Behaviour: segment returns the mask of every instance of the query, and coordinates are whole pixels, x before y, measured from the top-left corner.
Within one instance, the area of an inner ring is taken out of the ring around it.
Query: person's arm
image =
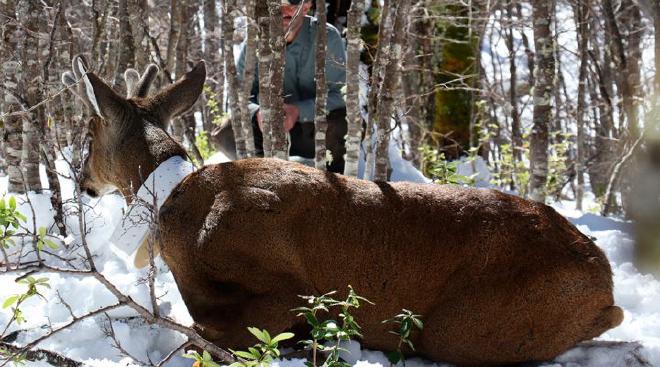
[[[333,110],[340,108],[345,107],[345,102],[341,90],[345,84],[346,74],[346,55],[343,41],[338,31],[333,27],[327,27],[328,37],[326,59],[326,81],[328,94],[326,107],[327,113]],[[313,122],[315,117],[315,99],[311,98],[295,102],[294,103],[299,110],[299,116],[298,121],[303,122]]]
[[[255,116],[253,115],[259,110],[258,99],[259,90],[258,75],[258,68],[259,67],[255,66],[255,76],[251,90],[251,95],[249,99],[248,108],[251,118]],[[246,47],[246,43],[244,42],[241,47],[241,49],[237,63],[237,73],[240,80],[243,80],[244,73],[245,69]],[[240,90],[239,93],[243,93]]]

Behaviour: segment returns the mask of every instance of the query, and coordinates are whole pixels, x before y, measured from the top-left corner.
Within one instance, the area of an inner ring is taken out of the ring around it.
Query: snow
[[[656,366],[660,366],[660,282],[654,276],[639,273],[632,262],[633,241],[630,222],[575,210],[575,202],[566,201],[553,204],[556,209],[570,220],[584,233],[593,237],[610,259],[614,275],[614,294],[616,304],[624,309],[625,319],[622,325],[609,331],[595,341],[575,348],[541,366],[554,367],[638,366],[640,360],[646,360]],[[116,299],[93,277],[45,273],[52,289],[43,289],[42,293],[47,301],[33,296],[21,306],[27,318],[26,324],[14,325],[9,330],[23,330],[15,342],[24,344],[47,332],[48,326],[58,328],[72,319],[59,297],[78,315],[116,303]],[[124,209],[123,199],[116,195],[107,195],[99,199],[88,201],[85,216],[90,223],[88,239],[100,271],[117,287],[145,307],[150,309],[145,270],[136,270],[128,256],[111,245],[108,240]],[[104,314],[95,318],[87,319],[45,340],[38,347],[55,351],[91,366],[119,366],[138,365],[136,361],[121,355],[104,332],[109,321]],[[172,350],[185,342],[185,337],[173,331],[146,324],[137,317],[135,312],[126,306],[108,312],[117,339],[128,352],[141,361],[157,363]],[[192,325],[192,320],[180,297],[173,278],[166,265],[158,258],[157,294],[160,298],[160,311],[183,325]],[[351,352],[343,356],[355,367],[375,367],[390,366],[383,352],[361,350],[357,341],[345,346]],[[397,145],[394,141],[390,147],[394,179],[401,180],[428,181],[407,162],[401,158]],[[30,193],[28,197],[34,209],[37,226],[52,225],[52,210],[47,196]],[[73,263],[80,264],[79,231],[76,217],[71,215],[68,222],[74,234],[62,240],[70,249],[61,248],[59,256],[75,259]],[[0,302],[11,295],[24,292],[25,286],[14,282],[17,274],[0,274]],[[459,173],[466,175],[476,172],[484,186],[488,179],[488,171],[484,161],[465,161],[459,165]],[[448,366],[411,357],[405,364],[409,367]],[[304,360],[294,359],[275,362],[275,367],[304,367]],[[180,357],[181,352],[166,365],[171,366],[191,366],[192,360]],[[0,308],[0,327],[4,328],[11,316],[11,310]],[[63,180],[64,199],[71,199],[73,187],[71,180]],[[18,195],[22,211],[32,217],[25,195]],[[588,193],[584,208],[596,207],[593,196]],[[226,161],[226,157],[217,154],[206,163]],[[58,161],[58,168],[63,172],[68,172],[63,161]],[[0,189],[6,191],[7,181],[5,177],[0,182]],[[32,366],[46,366],[43,362],[28,364]],[[66,210],[72,210],[75,206],[70,202]]]

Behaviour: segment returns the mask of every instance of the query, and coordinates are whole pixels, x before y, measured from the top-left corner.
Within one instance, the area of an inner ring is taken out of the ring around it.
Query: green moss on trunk
[[[433,121],[433,132],[447,136],[465,150],[469,149],[470,135],[470,123],[473,112],[473,92],[467,89],[475,86],[477,69],[475,64],[478,41],[478,37],[470,29],[470,25],[468,21],[469,8],[458,5],[448,5],[440,9],[441,14],[452,15],[457,17],[450,22],[444,19],[438,21],[436,26],[441,36],[440,52],[436,57],[436,83],[441,86],[434,94],[435,114]],[[450,149],[446,151],[451,156],[454,149]]]

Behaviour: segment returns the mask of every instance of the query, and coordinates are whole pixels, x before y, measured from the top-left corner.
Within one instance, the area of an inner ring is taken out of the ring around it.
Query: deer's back
[[[553,267],[560,263],[589,261],[597,266],[609,266],[603,254],[590,240],[550,207],[492,190],[409,183],[375,183],[322,172],[294,163],[273,159],[248,159],[240,161],[205,167],[182,182],[161,210],[161,227],[164,241],[186,243],[188,248],[196,248],[195,256],[211,257],[218,261],[230,255],[240,255],[264,266],[297,269],[301,277],[316,274],[318,289],[326,289],[325,278],[340,283],[342,275],[357,288],[359,282],[373,283],[382,278],[383,267],[397,270],[407,282],[423,281],[431,290],[451,275],[472,277],[476,274],[511,274],[513,269]],[[353,270],[347,274],[336,274],[338,262]],[[428,278],[428,272],[437,274],[433,280]],[[269,252],[265,261],[261,251]]]

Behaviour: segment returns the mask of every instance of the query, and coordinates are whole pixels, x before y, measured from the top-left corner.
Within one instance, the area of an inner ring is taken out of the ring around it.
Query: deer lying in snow
[[[622,309],[613,305],[611,268],[601,249],[549,206],[491,190],[405,183],[368,182],[321,171],[295,163],[274,159],[246,159],[229,163],[206,166],[189,175],[176,185],[158,210],[159,248],[175,279],[187,308],[204,336],[222,347],[243,348],[254,343],[245,327],[254,325],[276,333],[301,327],[302,320],[289,310],[302,304],[298,295],[320,294],[353,286],[359,294],[376,303],[359,309],[355,315],[363,330],[363,347],[394,351],[399,341],[387,332],[391,326],[380,323],[407,308],[423,316],[425,328],[412,338],[418,354],[434,360],[463,365],[497,365],[535,360],[548,360],[581,341],[595,337],[623,321]],[[133,87],[128,99],[119,95],[90,71],[80,56],[73,61],[74,75],[66,74],[64,79],[70,86],[78,80],[79,96],[95,112],[90,124],[90,153],[79,180],[82,189],[94,196],[118,189],[130,202],[157,167],[183,161],[186,151],[163,130],[169,120],[190,108],[201,93],[205,78],[205,66],[202,61],[179,81],[151,97],[147,95],[153,66]]]

